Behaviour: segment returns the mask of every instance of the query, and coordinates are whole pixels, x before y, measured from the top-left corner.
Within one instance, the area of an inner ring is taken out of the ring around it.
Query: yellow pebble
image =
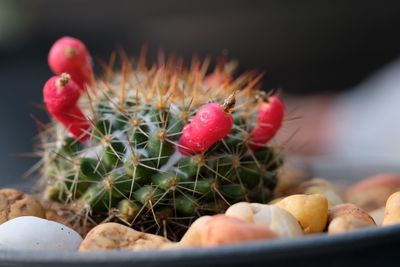
[[[309,195],[299,194],[286,197],[276,204],[277,206],[282,208],[286,210],[292,214],[298,221],[303,229],[304,233],[308,234],[322,232],[325,228],[327,223],[328,213],[328,202],[326,197],[320,194],[315,194]]]

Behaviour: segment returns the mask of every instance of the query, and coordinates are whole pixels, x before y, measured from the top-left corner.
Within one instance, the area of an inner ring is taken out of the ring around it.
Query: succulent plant
[[[232,63],[220,60],[212,73],[208,72],[209,59],[202,61],[195,58],[189,68],[184,67],[181,60],[171,57],[166,60],[161,58],[158,63],[147,67],[144,54],[134,63],[126,57],[121,56],[121,70],[113,72],[111,66],[106,66],[106,72],[103,78],[94,79],[90,63],[90,55],[84,44],[78,40],[70,37],[64,37],[56,42],[49,53],[49,64],[56,75],[47,82],[44,88],[44,102],[53,119],[40,134],[40,149],[42,157],[42,181],[46,186],[45,193],[48,198],[73,206],[77,214],[87,215],[93,221],[118,220],[138,229],[165,235],[172,239],[178,239],[190,223],[199,216],[224,212],[231,204],[241,201],[266,202],[271,199],[277,180],[277,170],[282,162],[281,155],[268,143],[281,126],[284,116],[284,107],[278,96],[268,94],[257,89],[261,76],[251,71],[233,78]]]

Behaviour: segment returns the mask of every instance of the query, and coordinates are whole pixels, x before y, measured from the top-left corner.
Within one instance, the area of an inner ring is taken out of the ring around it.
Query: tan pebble
[[[385,207],[382,207],[373,211],[369,212],[369,214],[374,220],[377,225],[382,225],[384,217],[385,211]]]
[[[255,225],[265,226],[273,231],[283,238],[292,238],[302,236],[303,232],[301,227],[295,217],[290,213],[284,209],[274,205],[263,205],[263,207],[254,213],[253,220]]]
[[[213,217],[210,216],[202,216],[193,222],[188,229],[182,238],[179,243],[180,246],[194,247],[198,247],[202,245],[201,240],[201,233],[203,229],[205,224]]]
[[[341,204],[334,207],[329,210],[328,219],[328,233],[333,234],[346,232],[352,230],[363,228],[376,226],[374,219],[365,211],[359,207],[353,204],[345,203],[346,204]]]
[[[329,234],[333,234],[344,233],[353,230],[375,226],[375,224],[372,224],[356,217],[350,214],[346,215],[334,218],[330,223],[328,227],[328,232]]]
[[[122,250],[139,251],[155,249],[159,249],[172,242],[160,236],[140,232],[126,226],[116,223],[104,223],[106,224],[101,224],[92,229],[87,235],[81,244],[79,251],[84,252],[88,251],[109,250]]]
[[[329,222],[338,217],[350,215],[360,220],[364,221],[368,224],[372,225],[376,225],[375,221],[374,220],[367,212],[353,204],[349,203],[347,203],[343,204],[337,205],[329,210],[328,221]]]
[[[223,215],[215,215],[205,224],[201,234],[202,245],[206,247],[219,245],[239,243],[249,241],[258,240],[262,240],[275,239],[279,236],[268,228],[260,226],[247,223],[241,220]]]
[[[249,223],[253,223],[253,210],[251,205],[249,204],[251,203],[244,202],[240,202],[231,206],[226,210],[225,215],[228,216],[237,218]]]
[[[45,218],[45,212],[42,206],[36,199],[29,195],[18,191],[13,189],[0,189],[0,224],[1,224],[11,219],[23,216],[33,216],[43,218]]]
[[[394,193],[400,189],[400,177],[396,175],[390,174],[379,174],[381,175],[374,176],[361,181],[353,185],[348,188],[345,194],[345,198],[346,202],[352,203],[362,208],[368,212],[379,208],[385,205],[386,201],[390,195]]]
[[[382,224],[383,225],[385,225],[400,224],[400,191],[391,195],[387,200],[385,208],[384,218]]]
[[[301,194],[286,197],[276,204],[277,206],[282,208],[286,210],[292,214],[296,218],[300,224],[305,234],[322,232],[326,226],[328,214],[328,202],[325,196],[318,194],[307,195]]]

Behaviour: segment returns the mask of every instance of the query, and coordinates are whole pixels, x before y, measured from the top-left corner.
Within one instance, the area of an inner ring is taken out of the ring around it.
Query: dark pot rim
[[[400,225],[393,225],[384,227],[363,229],[343,234],[334,235],[320,234],[294,239],[252,242],[209,248],[193,248],[174,250],[134,252],[124,251],[108,251],[83,253],[75,252],[43,251],[0,251],[0,265],[27,266],[34,264],[39,264],[38,266],[56,265],[60,263],[79,266],[95,264],[119,264],[117,266],[195,266],[210,263],[217,265],[232,263],[236,265],[257,259],[257,262],[265,262],[280,259],[287,259],[299,257],[315,257],[316,253],[320,256],[339,255],[343,253],[350,255],[355,249],[369,251],[386,244],[400,243]]]

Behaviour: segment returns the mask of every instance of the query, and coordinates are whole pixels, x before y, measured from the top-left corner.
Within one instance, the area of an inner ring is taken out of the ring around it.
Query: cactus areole
[[[206,83],[208,60],[202,61],[194,57],[190,68],[185,68],[180,59],[169,57],[148,68],[143,53],[135,63],[121,56],[121,71],[114,71],[112,66],[106,66],[105,76],[85,84],[90,90],[82,90],[82,82],[75,82],[74,71],[87,67],[89,54],[81,41],[73,39],[78,59],[69,61],[65,56],[65,45],[69,45],[70,39],[61,38],[53,47],[49,55],[49,63],[58,76],[50,78],[43,89],[44,101],[48,111],[53,119],[45,130],[40,133],[40,149],[43,164],[41,171],[44,196],[65,208],[72,210],[76,218],[89,220],[93,224],[107,220],[122,222],[134,228],[163,235],[175,240],[179,239],[191,223],[199,216],[224,212],[231,204],[241,201],[248,201],[265,203],[271,199],[277,182],[277,171],[282,162],[279,152],[267,143],[280,127],[283,119],[283,105],[273,104],[282,102],[275,95],[265,101],[256,97],[260,92],[255,87],[260,76],[251,72],[233,78],[232,69],[219,64],[218,68],[227,76],[222,83],[214,82],[212,88]]]

